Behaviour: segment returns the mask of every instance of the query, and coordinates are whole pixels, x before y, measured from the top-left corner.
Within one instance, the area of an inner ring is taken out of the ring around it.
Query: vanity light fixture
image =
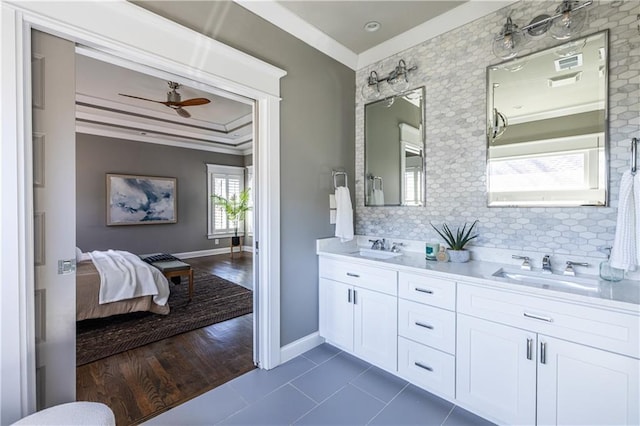
[[[506,60],[515,57],[522,46],[527,40],[527,38],[532,39],[540,38],[548,32],[556,39],[561,40],[566,40],[577,34],[584,26],[587,19],[587,11],[586,7],[592,5],[594,0],[589,0],[582,2],[579,0],[562,0],[562,3],[555,9],[555,14],[551,16],[543,14],[533,18],[529,24],[520,28],[508,17],[500,33],[494,39],[492,43],[492,47],[494,54],[498,57]]]
[[[406,62],[402,59],[400,59],[397,66],[387,75],[383,77],[379,77],[377,71],[371,71],[364,86],[362,87],[361,94],[363,99],[367,101],[375,100],[381,96],[380,83],[387,82],[394,92],[402,94],[408,89],[410,84],[408,76],[410,72],[417,70],[417,66],[407,67]]]

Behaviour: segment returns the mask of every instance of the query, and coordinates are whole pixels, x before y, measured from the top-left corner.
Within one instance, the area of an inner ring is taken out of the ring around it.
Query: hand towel
[[[382,189],[374,189],[373,192],[373,197],[372,205],[384,206],[384,193]]]
[[[344,242],[352,240],[354,236],[353,223],[353,211],[348,187],[343,186],[335,188],[336,210],[336,219],[335,236],[340,238],[340,242]]]
[[[610,258],[610,264],[615,268],[633,271],[638,263],[638,259],[637,234],[639,230],[637,226],[640,210],[637,205],[640,200],[640,181],[634,182],[636,179],[630,171],[623,172],[620,184],[620,192],[618,204],[618,211],[615,236]]]

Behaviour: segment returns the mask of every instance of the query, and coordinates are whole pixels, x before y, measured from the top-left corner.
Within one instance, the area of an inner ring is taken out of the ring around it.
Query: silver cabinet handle
[[[348,303],[351,303],[352,297],[352,289],[348,289]]]
[[[540,363],[542,364],[546,364],[546,344],[545,342],[541,342],[540,345]]]
[[[433,294],[433,291],[431,290],[426,289],[422,288],[417,288],[416,286],[415,291],[416,291],[429,294]]]
[[[354,288],[353,293],[353,303],[354,305],[357,304],[357,292]]]
[[[418,321],[416,321],[415,324],[417,326],[429,329],[429,330],[433,330],[434,328],[434,327],[428,324],[423,323]]]
[[[547,322],[553,322],[553,319],[550,317],[546,317],[533,314],[530,314],[526,312],[522,313],[525,317],[539,320]]]
[[[529,338],[527,338],[527,359],[530,360],[532,359],[532,349],[533,339]]]
[[[418,367],[426,370],[430,372],[434,371],[432,370],[434,369],[420,362],[416,361],[415,363],[414,361],[414,365]]]
[[[353,273],[347,272],[346,275],[352,277],[359,278],[360,276],[360,275]]]

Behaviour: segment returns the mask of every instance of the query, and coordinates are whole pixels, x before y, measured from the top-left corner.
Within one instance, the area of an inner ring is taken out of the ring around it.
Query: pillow
[[[91,260],[89,253],[83,253],[77,246],[76,249],[76,263],[84,261]]]

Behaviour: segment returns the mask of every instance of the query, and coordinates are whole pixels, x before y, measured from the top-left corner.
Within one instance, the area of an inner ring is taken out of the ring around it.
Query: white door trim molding
[[[258,218],[261,249],[258,256],[258,312],[259,363],[262,368],[272,368],[280,364],[280,266],[279,92],[280,80],[286,72],[123,0],[109,2],[1,2],[2,33],[1,104],[2,139],[0,149],[0,187],[2,191],[0,214],[0,322],[0,424],[11,423],[35,410],[35,370],[33,331],[33,213],[31,181],[30,52],[29,31],[34,28],[134,62],[143,64],[256,100],[256,132],[259,137],[255,152],[260,214]]]

